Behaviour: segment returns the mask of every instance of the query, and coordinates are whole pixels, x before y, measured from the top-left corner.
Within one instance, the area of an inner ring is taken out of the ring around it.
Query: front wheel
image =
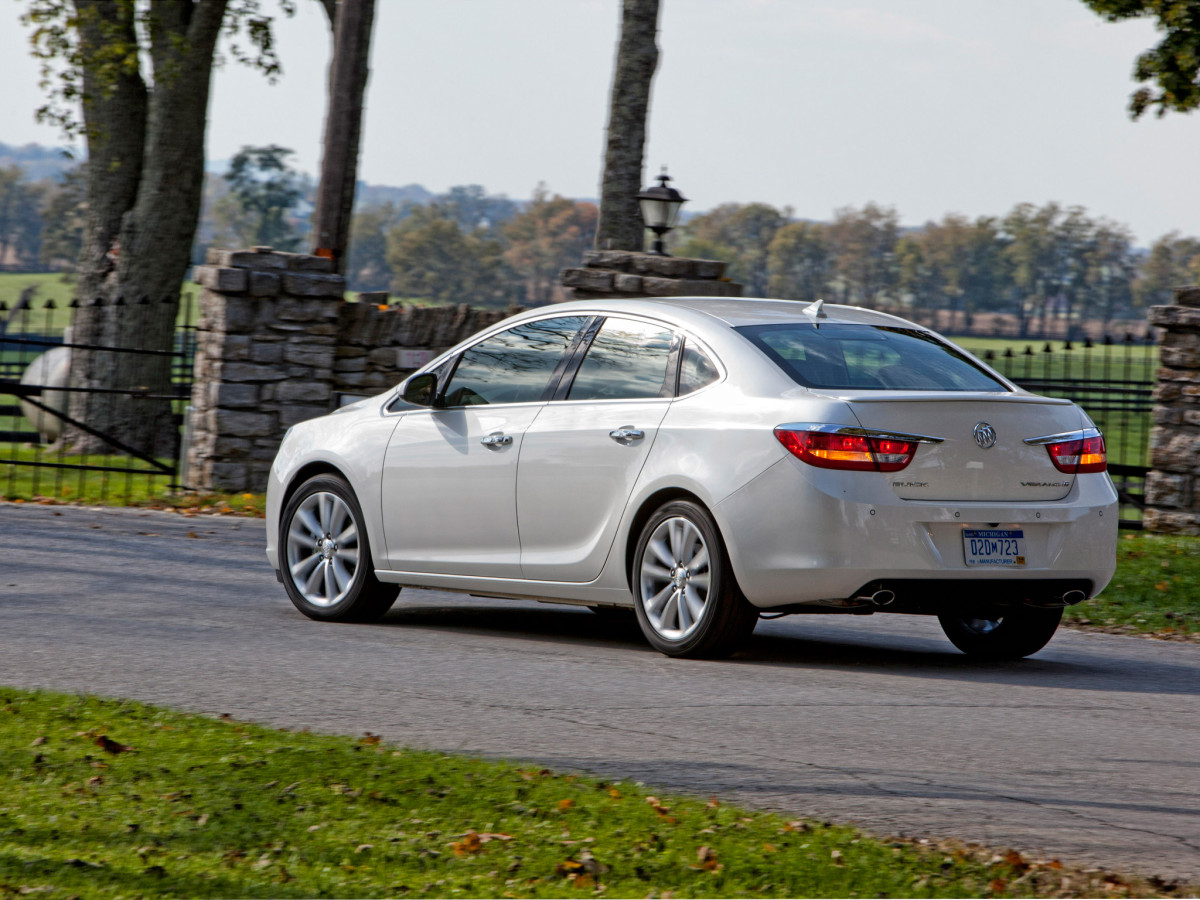
[[[938,618],[945,634],[958,649],[972,657],[989,660],[1012,660],[1029,656],[1043,648],[1054,635],[1062,617],[1063,609],[1044,609],[1029,607],[1016,607],[965,615],[959,614],[941,614]]]
[[[393,605],[399,590],[398,586],[380,583],[374,574],[370,546],[361,509],[349,483],[336,475],[318,475],[303,483],[291,497],[281,519],[280,537],[281,573],[285,588],[294,605],[309,618],[333,621],[375,621]]]
[[[672,657],[722,657],[733,653],[757,622],[757,610],[748,603],[735,582],[724,545],[709,512],[692,501],[673,501],[658,509],[644,527],[639,539],[632,569],[636,616],[644,635],[653,647]]]

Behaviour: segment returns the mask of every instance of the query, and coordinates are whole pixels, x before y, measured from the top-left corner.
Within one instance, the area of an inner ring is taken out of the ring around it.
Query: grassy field
[[[73,281],[65,281],[63,275],[58,273],[44,274],[0,273],[0,302],[7,304],[10,312],[0,313],[0,317],[8,318],[10,331],[34,332],[48,334],[60,334],[71,321],[73,313],[69,305],[74,297],[75,287]],[[183,289],[177,326],[194,325],[198,316],[198,301],[201,288],[193,283],[187,283]],[[12,311],[26,287],[36,287],[30,313],[17,313],[14,318]],[[48,311],[45,307],[47,300],[54,300],[54,308]]]
[[[357,739],[280,731],[135,704],[0,688],[0,896],[7,897],[410,897],[736,896],[829,897],[1171,896],[1186,893],[1183,887],[1070,868],[1057,860],[1033,860],[1010,848],[997,851],[948,841],[878,840],[846,827],[741,809],[717,801],[670,796],[634,784],[552,773],[544,769],[390,747],[371,733]]]

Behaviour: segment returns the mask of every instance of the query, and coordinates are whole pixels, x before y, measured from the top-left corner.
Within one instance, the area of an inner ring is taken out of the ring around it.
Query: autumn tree
[[[611,89],[598,224],[595,231],[595,247],[601,249],[641,251],[644,247],[644,226],[636,195],[641,189],[644,148],[651,87],[658,59],[656,40],[660,0],[622,0],[621,28]]]
[[[744,285],[746,296],[759,297],[769,296],[771,278],[769,266],[770,246],[777,232],[789,222],[791,209],[780,210],[765,203],[734,204],[728,203],[692,218],[681,229],[677,252],[684,256],[718,259],[727,262],[727,276]]]
[[[899,236],[899,219],[895,210],[868,203],[860,210],[848,207],[836,210],[834,220],[829,227],[829,238],[836,258],[835,273],[842,302],[854,305],[873,306],[884,301],[889,291],[895,287],[897,279],[895,252]]]
[[[1157,239],[1139,268],[1132,289],[1136,304],[1143,308],[1153,305],[1163,305],[1172,303],[1175,289],[1184,285],[1200,283],[1200,238],[1181,236],[1176,230]]]
[[[594,204],[576,201],[558,195],[550,196],[544,184],[539,184],[534,191],[532,200],[520,213],[504,224],[501,231],[509,246],[504,255],[505,260],[524,283],[527,303],[536,306],[554,301],[560,271],[578,261],[584,250],[592,246],[597,227],[598,211]]]
[[[1134,119],[1140,118],[1148,109],[1155,108],[1160,117],[1171,111],[1186,113],[1200,107],[1200,3],[1195,0],[1082,0],[1086,5],[1107,20],[1112,22],[1140,18],[1152,19],[1162,38],[1158,44],[1136,58],[1133,75],[1135,80],[1144,85],[1131,95],[1129,110]]]
[[[827,290],[833,270],[833,263],[826,225],[814,222],[793,222],[776,229],[767,249],[768,289],[770,296],[811,302],[822,297]]]

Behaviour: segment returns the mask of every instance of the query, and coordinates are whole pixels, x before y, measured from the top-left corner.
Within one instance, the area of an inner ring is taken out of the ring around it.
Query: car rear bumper
[[[1023,590],[1013,582],[1051,582],[1073,591],[1082,583],[1089,584],[1088,597],[1101,591],[1114,574],[1118,515],[1116,494],[1106,476],[1079,476],[1065,499],[1052,502],[1012,503],[914,501],[898,499],[883,475],[818,471],[796,460],[784,459],[719,504],[715,510],[739,585],[752,604],[764,608],[847,600],[877,583],[906,582],[927,594],[952,595],[975,583],[981,595],[1004,599],[1004,584],[1013,584],[1013,600],[1020,603],[1024,594],[1048,595],[1046,590],[1031,583]],[[1026,566],[1005,568],[966,566],[962,533],[965,528],[1021,529],[1026,543]],[[946,582],[947,591],[930,591],[935,582]],[[905,590],[911,598],[919,591]],[[973,598],[965,591],[964,603]]]

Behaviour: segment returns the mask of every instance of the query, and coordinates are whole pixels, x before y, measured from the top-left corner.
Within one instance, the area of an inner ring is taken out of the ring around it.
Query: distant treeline
[[[694,216],[668,237],[672,254],[725,260],[730,278],[745,285],[745,294],[868,305],[965,324],[977,313],[1002,313],[1015,319],[1022,334],[1084,320],[1140,319],[1146,306],[1171,302],[1173,287],[1200,282],[1200,239],[1173,232],[1158,238],[1148,250],[1134,247],[1129,228],[1072,206],[1018,204],[1005,215],[970,219],[953,213],[919,228],[901,228],[897,211],[873,204],[837,210],[829,223],[797,219],[790,208],[730,203]],[[385,290],[402,299],[475,305],[544,304],[560,298],[559,272],[576,264],[593,243],[597,217],[596,204],[553,195],[540,184],[529,201],[515,201],[475,185],[458,186],[434,197],[418,185],[385,188],[360,186],[346,273],[352,290]],[[209,175],[193,258],[200,259],[208,246],[271,245],[284,250],[305,245],[312,210],[313,180],[289,168],[286,147],[243,147],[226,175]],[[59,167],[35,180],[18,164],[0,165],[0,270],[69,271],[78,255],[85,209],[81,167],[65,160],[60,152],[0,145],[0,160]]]

